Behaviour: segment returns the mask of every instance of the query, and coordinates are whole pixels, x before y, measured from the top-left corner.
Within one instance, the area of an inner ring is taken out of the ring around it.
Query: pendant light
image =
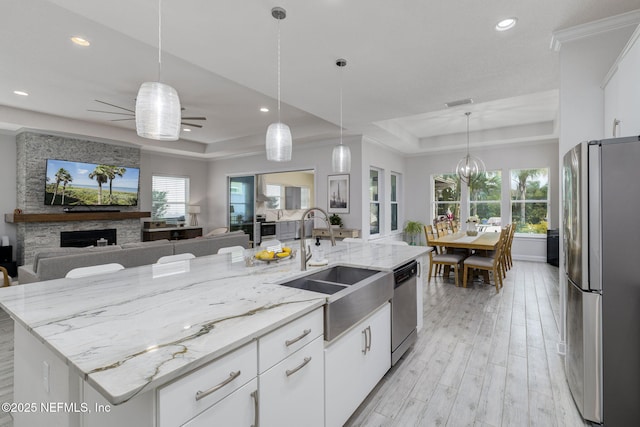
[[[272,161],[282,162],[291,160],[292,148],[292,138],[290,130],[288,126],[281,122],[280,69],[280,21],[286,18],[286,10],[280,7],[274,7],[271,11],[272,16],[278,21],[277,50],[277,72],[278,122],[269,125],[266,135],[266,152],[267,160]]]
[[[350,148],[343,144],[343,86],[342,81],[343,69],[346,65],[347,61],[341,58],[336,60],[336,64],[340,69],[340,143],[334,147],[332,155],[332,165],[334,173],[349,173],[351,168],[351,155]]]
[[[460,179],[462,181],[469,185],[472,180],[479,174],[484,173],[485,169],[485,166],[481,159],[470,155],[469,150],[469,121],[471,112],[467,112],[465,113],[467,120],[467,154],[457,163],[456,172]]]
[[[161,82],[161,66],[162,46],[161,42],[162,6],[162,0],[159,0],[158,47],[158,82],[144,82],[138,92],[135,109],[136,130],[138,135],[147,139],[174,141],[179,139],[181,119],[181,106],[177,91],[172,87]]]

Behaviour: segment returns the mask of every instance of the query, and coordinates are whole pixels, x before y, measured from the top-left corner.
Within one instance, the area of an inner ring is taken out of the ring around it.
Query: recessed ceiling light
[[[90,46],[90,42],[87,40],[81,37],[77,36],[74,36],[70,38],[73,43],[80,46],[85,47],[86,47]]]
[[[29,94],[27,92],[18,90],[16,90],[12,92],[16,95],[23,96],[29,96]]]
[[[187,128],[186,128],[181,129],[185,132],[191,132],[191,129]]]
[[[260,110],[262,112],[269,112],[269,109],[266,107],[261,107]]]
[[[516,25],[517,21],[517,18],[513,17],[511,18],[503,19],[496,24],[495,29],[498,31],[504,31],[508,30],[512,28]]]

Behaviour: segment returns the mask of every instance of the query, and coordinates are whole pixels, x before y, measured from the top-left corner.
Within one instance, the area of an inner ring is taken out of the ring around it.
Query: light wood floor
[[[503,289],[496,295],[495,288],[478,284],[469,289],[457,288],[450,282],[437,278],[424,288],[424,327],[415,346],[390,370],[349,421],[346,426],[471,426],[475,427],[524,426],[564,427],[585,426],[573,402],[565,379],[563,360],[556,352],[558,337],[558,269],[547,264],[517,261],[509,272]],[[0,402],[13,402],[13,322],[0,309]],[[12,427],[12,419],[0,411],[0,427]]]
[[[564,427],[585,426],[572,399],[565,377],[562,357],[556,353],[556,344],[559,340],[558,323],[558,269],[548,264],[518,261],[508,273],[504,288],[497,295],[494,287],[477,283],[473,288],[458,288],[450,281],[437,278],[424,288],[424,326],[414,347],[387,374],[348,422],[346,426],[471,426],[476,427],[553,426]]]

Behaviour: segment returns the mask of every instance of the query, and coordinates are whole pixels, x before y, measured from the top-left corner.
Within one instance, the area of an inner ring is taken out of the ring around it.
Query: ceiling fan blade
[[[180,123],[185,126],[189,126],[198,128],[202,128],[203,126],[201,125],[188,123],[182,122]]]
[[[205,117],[182,117],[183,120],[207,120],[207,118]]]
[[[115,119],[109,120],[113,122],[118,121],[128,121],[135,120],[135,118],[125,118],[121,119]]]
[[[99,100],[96,99],[95,101],[106,105],[112,106],[112,107],[120,109],[131,112],[131,113],[135,113],[135,111],[130,109],[113,104],[109,103]]]
[[[111,114],[119,115],[134,116],[134,114],[132,113],[125,113],[109,111],[99,110],[88,109],[87,111],[94,112],[104,113]]]

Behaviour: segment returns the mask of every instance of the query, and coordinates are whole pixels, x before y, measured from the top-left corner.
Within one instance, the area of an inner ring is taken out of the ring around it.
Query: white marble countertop
[[[167,264],[136,267],[105,275],[79,279],[60,279],[0,289],[0,305],[16,321],[47,346],[113,404],[120,404],[141,393],[151,390],[201,366],[323,305],[328,295],[276,285],[292,278],[304,275],[321,268],[308,267],[307,273],[300,271],[300,258],[288,259],[268,264],[258,263],[251,267],[246,267],[244,261],[231,263],[231,254],[209,256]],[[337,264],[391,270],[426,252],[426,247],[403,246],[338,242],[337,246],[324,245],[329,267]],[[247,256],[255,250],[245,250]]]

